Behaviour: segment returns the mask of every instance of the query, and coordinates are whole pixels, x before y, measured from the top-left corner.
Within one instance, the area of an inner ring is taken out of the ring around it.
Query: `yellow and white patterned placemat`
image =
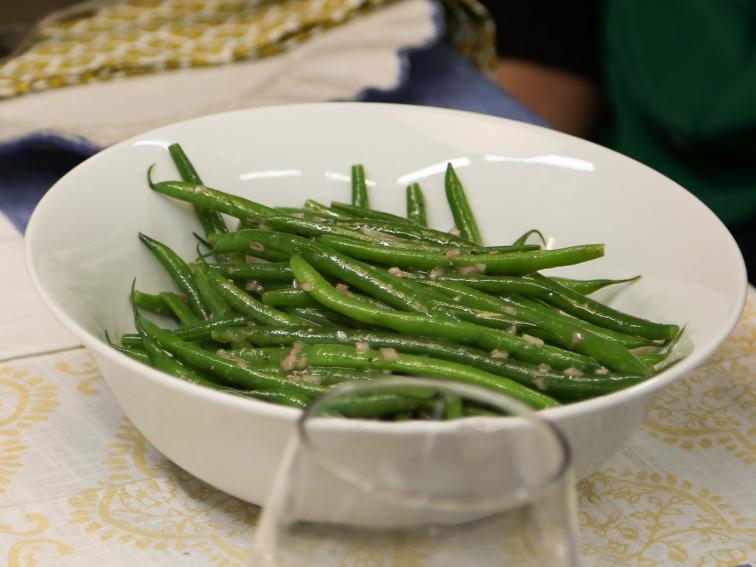
[[[222,567],[243,565],[259,510],[214,489],[171,464],[151,447],[119,410],[86,350],[79,349],[53,354],[0,362],[0,565],[11,567],[73,565],[208,565]],[[747,309],[736,331],[707,365],[663,391],[642,427],[605,468],[579,485],[580,519],[583,563],[587,566],[703,566],[733,567],[756,562],[756,299],[756,290],[751,289]],[[385,561],[354,557],[354,565],[402,567],[402,562],[387,555]]]
[[[29,48],[0,65],[0,99],[30,92],[126,76],[184,68],[225,64],[272,55],[308,38],[314,33],[330,28],[391,0],[284,0],[277,2],[266,0],[121,0],[117,2],[89,2],[62,21],[42,21],[35,35],[29,38]]]

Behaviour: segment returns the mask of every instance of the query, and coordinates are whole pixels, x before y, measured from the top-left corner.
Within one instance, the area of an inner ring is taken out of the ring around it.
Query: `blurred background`
[[[756,230],[756,3],[736,0],[610,0],[508,2],[489,0],[100,0],[29,0],[0,3],[0,209],[22,229],[35,202],[66,170],[103,147],[144,130],[197,115],[259,105],[332,100],[386,101],[465,109],[544,125],[606,145],[645,163],[680,183],[704,202],[726,223],[742,249],[754,281]]]

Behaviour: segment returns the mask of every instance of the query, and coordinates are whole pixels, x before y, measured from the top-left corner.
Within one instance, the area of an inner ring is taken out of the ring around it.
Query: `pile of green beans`
[[[224,392],[300,408],[335,384],[351,380],[379,380],[389,376],[423,376],[462,382],[511,396],[538,410],[602,395],[642,382],[673,362],[672,348],[683,332],[678,325],[649,321],[604,305],[589,295],[607,286],[631,283],[635,278],[580,280],[542,275],[540,270],[585,262],[603,256],[603,244],[587,244],[551,250],[538,230],[529,231],[508,245],[486,246],[461,180],[449,163],[445,178],[445,194],[456,227],[448,232],[430,228],[422,188],[415,182],[406,189],[406,217],[371,209],[364,166],[352,165],[351,203],[322,204],[309,199],[300,207],[272,207],[205,186],[180,144],[168,148],[182,180],[154,182],[151,167],[147,177],[151,190],[192,204],[205,233],[196,237],[208,248],[189,264],[167,245],[141,233],[139,239],[176,284],[174,290],[153,292],[131,289],[136,332],[123,335],[114,347],[129,357],[187,381]],[[348,400],[332,411],[339,416],[390,419],[458,418],[487,412],[440,392],[436,400],[403,391]],[[239,219],[237,230],[228,230],[223,214]]]

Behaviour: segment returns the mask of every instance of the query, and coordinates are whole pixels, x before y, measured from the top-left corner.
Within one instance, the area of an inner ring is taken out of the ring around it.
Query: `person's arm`
[[[578,2],[566,2],[558,0],[533,0],[528,2],[483,0],[496,23],[498,64],[496,77],[499,85],[537,113],[558,130],[581,136],[589,135],[600,106],[600,31],[602,2],[598,0],[582,0]]]

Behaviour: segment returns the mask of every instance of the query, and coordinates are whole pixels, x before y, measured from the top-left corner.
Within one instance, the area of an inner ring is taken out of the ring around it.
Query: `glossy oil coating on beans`
[[[425,201],[421,186],[417,183],[412,183],[406,187],[406,204],[407,218],[411,221],[421,226],[426,227],[428,223]]]
[[[369,207],[368,195],[364,168],[362,164],[352,165],[351,172],[352,194],[352,205],[356,207],[365,208]]]
[[[315,397],[325,389],[321,386],[304,382],[296,382],[282,379],[275,375],[252,369],[248,367],[239,365],[213,353],[206,351],[179,338],[148,320],[138,315],[139,323],[146,334],[160,345],[164,349],[189,366],[210,372],[215,374],[237,387],[255,390],[276,391],[286,392],[301,395],[308,399]]]
[[[186,297],[172,292],[161,292],[159,295],[165,304],[173,313],[178,319],[182,325],[187,325],[195,323],[201,320],[186,303]]]
[[[203,304],[189,268],[185,262],[172,250],[166,245],[151,238],[144,234],[140,233],[139,238],[158,260],[172,278],[179,288],[187,296],[187,302],[196,315],[202,318],[207,318],[209,313]]]
[[[443,338],[470,345],[491,349],[500,349],[510,353],[516,358],[530,362],[543,362],[560,369],[583,366],[584,357],[571,352],[554,349],[548,349],[508,333],[470,323],[445,319],[437,319],[420,315],[376,309],[365,305],[341,294],[332,286],[311,266],[300,255],[292,256],[291,266],[301,288],[308,292],[320,303],[342,314],[363,322],[410,334],[418,334]]]
[[[263,263],[217,264],[207,263],[207,269],[233,280],[253,280],[262,282],[275,281],[291,281],[293,277],[288,263],[269,262]]]
[[[220,191],[198,184],[180,181],[167,181],[163,182],[152,183],[151,187],[155,191],[196,205],[228,214],[241,219],[252,217],[279,215],[279,212],[274,209],[247,199]]]
[[[389,348],[402,352],[447,360],[475,367],[488,372],[509,378],[529,387],[538,384],[541,391],[561,401],[571,401],[588,398],[614,391],[642,381],[644,377],[612,374],[601,375],[589,374],[568,377],[560,372],[500,356],[504,353],[489,352],[436,338],[406,335],[384,331],[372,331],[345,329],[322,329],[249,327],[223,329],[213,332],[213,338],[221,342],[235,344],[250,344],[261,346],[291,345],[297,342],[313,344],[365,344],[374,349]]]
[[[426,285],[446,291],[448,295],[467,305],[496,312],[504,312],[525,322],[527,327],[538,327],[560,333],[562,331],[552,328],[552,323],[567,328],[571,326],[573,333],[587,331],[609,339],[627,348],[650,347],[656,345],[652,341],[640,337],[612,331],[567,315],[552,307],[528,298],[515,295],[502,297],[498,297],[460,283],[451,282],[446,280],[422,280]]]
[[[461,236],[470,240],[478,244],[482,243],[481,237],[478,226],[471,208],[469,204],[462,184],[451,163],[448,163],[445,178],[445,188],[447,200],[454,219],[456,227],[460,232]]]
[[[609,286],[625,283],[631,283],[639,280],[642,276],[635,276],[630,278],[620,279],[608,279],[604,278],[600,279],[582,280],[552,276],[551,280],[571,290],[584,295],[588,295]]]
[[[265,246],[288,254],[299,253],[320,271],[349,285],[397,309],[407,310],[443,318],[453,318],[436,308],[418,294],[414,283],[390,276],[385,271],[366,263],[355,260],[326,247],[294,235],[270,231],[251,229],[245,229],[216,239],[215,248],[222,251],[233,251],[247,247],[249,242],[258,242]]]
[[[418,375],[466,382],[514,396],[539,409],[609,393],[638,383],[680,360],[680,327],[653,322],[612,308],[586,296],[608,285],[630,282],[638,278],[581,280],[541,275],[538,271],[587,261],[604,255],[601,243],[553,249],[539,230],[529,230],[510,245],[482,246],[480,232],[462,183],[450,164],[442,183],[456,227],[447,233],[428,227],[423,192],[416,183],[406,188],[406,217],[370,208],[364,169],[360,164],[352,168],[351,204],[345,204],[335,195],[330,207],[308,198],[301,206],[272,207],[255,201],[255,195],[233,195],[205,186],[183,149],[176,143],[168,149],[183,181],[153,181],[151,167],[146,178],[152,190],[193,204],[207,236],[194,233],[200,244],[211,249],[189,265],[166,245],[140,234],[140,238],[172,277],[181,293],[153,290],[132,293],[136,334],[126,334],[114,349],[184,380],[228,393],[302,409],[329,386],[348,380],[369,380]],[[384,395],[354,396],[327,410],[327,415],[387,419],[452,419],[488,414],[486,409],[449,395],[391,390]],[[139,313],[139,309],[179,322],[178,330],[163,329]],[[238,217],[238,229],[229,233],[222,214]],[[215,255],[216,264],[204,259]]]
[[[621,312],[558,284],[538,274],[533,274],[520,278],[516,278],[475,274],[441,274],[437,280],[463,283],[471,287],[497,294],[520,294],[536,297],[570,314],[590,322],[618,332],[634,335],[653,340],[660,339],[671,340],[679,331],[679,326],[653,322]]]
[[[343,214],[345,218],[354,219],[371,219],[379,221],[384,221],[404,223],[409,221],[400,216],[385,212],[356,206],[338,202],[331,202],[331,209],[339,213]]]
[[[194,281],[203,304],[209,312],[212,318],[220,318],[227,317],[232,314],[232,310],[224,298],[216,290],[208,279],[207,269],[203,262],[198,262],[191,265],[190,268],[194,277]]]
[[[459,381],[508,395],[537,409],[560,405],[557,401],[542,393],[500,376],[496,376],[466,365],[422,356],[399,354],[395,357],[389,358],[382,357],[379,351],[369,349],[361,352],[352,346],[324,345],[305,345],[301,351],[301,356],[305,357],[310,364],[328,366],[343,366],[353,368],[367,368],[400,371],[407,374]]]
[[[369,237],[375,238],[379,233],[403,239],[412,240],[447,246],[475,247],[479,244],[455,234],[440,231],[405,222],[396,222],[385,220],[363,219],[335,219],[330,223],[344,229],[365,234]],[[361,238],[361,240],[369,240],[369,238]]]
[[[203,182],[186,154],[180,144],[174,143],[169,146],[169,152],[180,175],[183,181],[202,186]],[[210,208],[195,205],[195,211],[199,220],[207,234],[224,233],[228,231],[227,227],[220,214],[217,210]]]
[[[163,315],[173,315],[173,312],[160,295],[156,295],[134,290],[133,295],[133,300],[138,308]]]
[[[255,299],[244,290],[236,286],[233,282],[213,273],[207,273],[208,280],[219,294],[232,308],[259,323],[263,324],[306,325],[307,322],[299,318],[288,315]]]
[[[336,236],[321,236],[319,241],[332,248],[358,259],[376,262],[392,266],[429,270],[439,267],[450,266],[457,268],[468,267],[479,267],[480,272],[494,274],[528,274],[539,270],[580,263],[601,257],[604,253],[604,244],[591,244],[551,250],[541,250],[494,254],[461,254],[453,256],[444,253],[400,248],[387,248]]]

